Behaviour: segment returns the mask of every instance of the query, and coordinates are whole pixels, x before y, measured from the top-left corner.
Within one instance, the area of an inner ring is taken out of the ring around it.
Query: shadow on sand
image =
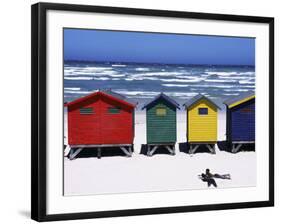
[[[153,154],[153,155],[160,154],[165,154],[170,155],[169,151],[163,146],[159,146]],[[147,148],[148,150],[147,144],[142,144],[141,147],[140,154],[145,155],[147,155]]]
[[[118,147],[108,147],[106,148],[102,148],[101,152],[101,156],[104,157],[110,157],[119,156],[126,157],[126,156],[122,150]],[[83,158],[98,157],[98,152],[97,148],[85,148],[75,157],[78,158]],[[230,144],[226,141],[218,141],[217,145],[220,151],[223,151],[231,153],[231,144]],[[186,142],[182,142],[180,143],[179,144],[179,151],[183,153],[189,154],[189,144]],[[243,151],[255,151],[255,144],[243,144],[238,152]],[[160,146],[154,153],[154,155],[159,154],[165,154],[169,155],[170,154],[166,148],[162,146]],[[206,146],[202,145],[200,145],[196,151],[195,153],[210,153]],[[142,144],[141,147],[140,154],[145,155],[147,155],[147,144]],[[134,152],[134,150],[132,147],[132,152]]]
[[[189,154],[189,150],[190,144],[189,144],[186,142],[182,142],[180,143],[179,144],[179,151],[184,153]],[[200,145],[196,151],[195,154],[198,153],[210,153],[209,149],[204,145]]]
[[[220,150],[223,151],[227,152],[232,153],[231,150],[232,147],[230,143],[226,141],[220,141],[216,143],[218,144],[217,145]],[[242,144],[241,148],[239,149],[238,153],[242,151],[255,151],[255,144]]]
[[[118,147],[105,147],[101,149],[101,158],[104,157],[112,157],[119,156],[126,157],[126,156],[122,150]],[[96,148],[85,148],[75,157],[78,158],[89,158],[94,157],[98,158],[98,149]],[[132,147],[132,152],[134,152],[134,150]]]

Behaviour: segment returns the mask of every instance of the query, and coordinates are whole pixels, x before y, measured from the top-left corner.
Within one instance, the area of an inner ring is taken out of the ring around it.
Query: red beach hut
[[[110,90],[98,91],[65,104],[68,114],[68,143],[70,148],[75,150],[70,150],[70,159],[73,159],[82,149],[87,147],[98,148],[98,157],[101,158],[101,148],[110,147],[120,147],[123,152],[128,156],[131,156],[134,137],[134,109],[136,104],[126,101],[125,97]]]

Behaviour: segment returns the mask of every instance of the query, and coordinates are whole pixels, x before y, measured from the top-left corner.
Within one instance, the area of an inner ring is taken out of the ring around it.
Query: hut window
[[[208,115],[208,108],[199,108],[198,110],[198,114],[201,115]]]
[[[108,107],[108,113],[113,114],[119,114],[120,112],[120,108],[116,107]]]
[[[80,108],[80,114],[86,115],[91,114],[95,113],[94,112],[93,108],[92,107],[88,107],[86,108]]]
[[[167,113],[166,108],[157,108],[156,111],[156,115],[159,116],[166,116]]]

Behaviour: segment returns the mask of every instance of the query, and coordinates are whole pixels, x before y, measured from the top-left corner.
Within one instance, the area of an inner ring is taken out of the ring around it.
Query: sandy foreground
[[[202,182],[198,177],[206,168],[210,169],[212,173],[227,174],[231,174],[231,180],[226,180],[216,179],[219,188],[246,187],[256,186],[256,152],[240,152],[236,154],[221,151],[216,147],[216,154],[204,153],[198,153],[191,156],[185,153],[179,152],[179,147],[176,143],[176,156],[161,154],[157,154],[151,157],[140,154],[141,144],[146,144],[146,137],[145,112],[136,112],[134,151],[133,156],[130,158],[120,156],[106,157],[99,159],[95,157],[85,158],[78,158],[71,161],[65,157],[64,162],[64,195],[71,195],[107,194],[120,193],[162,191],[187,190],[204,189],[208,188],[206,182]],[[186,117],[184,112],[177,112],[177,143],[186,141]],[[219,113],[218,136],[218,140],[225,140],[225,117],[224,113]],[[65,142],[67,142],[67,124],[65,121]]]

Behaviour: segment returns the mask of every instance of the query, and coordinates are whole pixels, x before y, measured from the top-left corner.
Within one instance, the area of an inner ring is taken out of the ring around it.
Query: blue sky
[[[133,32],[105,31],[99,30],[72,29],[64,29],[64,60],[104,61],[121,62],[150,63],[185,64],[206,64],[229,65],[255,65],[255,39],[251,38],[224,37],[216,36],[186,35],[168,34]]]

